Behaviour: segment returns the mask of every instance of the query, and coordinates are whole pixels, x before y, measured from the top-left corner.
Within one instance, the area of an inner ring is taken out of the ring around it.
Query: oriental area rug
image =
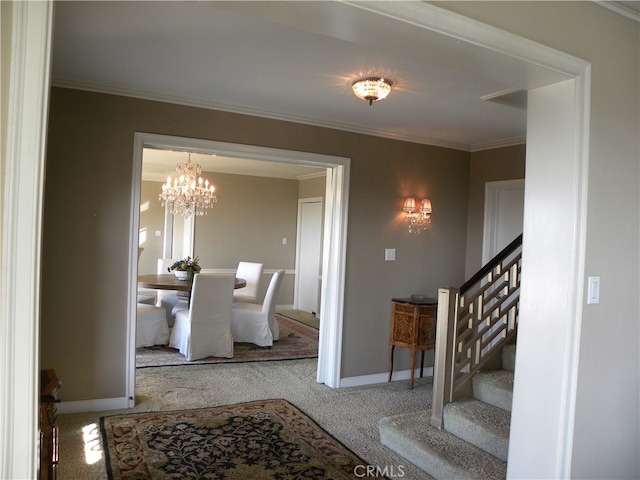
[[[311,419],[286,400],[276,399],[201,409],[165,412],[152,412],[101,417],[100,424],[103,440],[108,478],[114,480],[215,479],[243,480],[278,479],[338,480],[354,478],[354,468],[366,463],[325,431]]]
[[[188,365],[195,365],[225,363],[236,363],[262,361],[313,358],[318,357],[318,343],[319,333],[318,329],[276,313],[276,317],[279,325],[280,336],[279,340],[275,341],[272,347],[261,347],[248,343],[234,343],[234,354],[232,358],[209,357],[189,362],[185,358],[178,350],[168,347],[159,346],[150,348],[137,348],[136,353],[136,368]]]

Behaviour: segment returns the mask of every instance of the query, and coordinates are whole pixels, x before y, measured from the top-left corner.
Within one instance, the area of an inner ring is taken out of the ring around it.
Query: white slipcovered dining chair
[[[256,303],[263,271],[263,263],[246,262],[242,261],[237,266],[236,277],[246,281],[246,286],[235,290],[233,296],[233,300],[236,304],[240,302],[247,303]]]
[[[150,289],[146,289],[138,288],[137,295],[137,303],[142,304],[155,305],[157,300],[156,296],[156,292]],[[141,255],[145,249],[142,247],[138,247],[138,269],[139,267],[139,263]]]
[[[166,321],[164,309],[149,304],[137,303],[136,331],[136,348],[143,347],[149,347],[157,345],[165,345],[168,343],[170,334],[167,322]]]
[[[274,341],[279,339],[279,327],[275,316],[275,312],[277,301],[277,297],[285,272],[284,270],[279,270],[273,274],[265,295],[263,304],[239,303],[234,303],[232,307],[231,326],[231,330],[234,341],[251,343],[261,346],[272,346]]]
[[[169,343],[170,347],[178,349],[186,358],[187,362],[211,356],[233,358],[233,339],[230,329],[231,308],[235,281],[235,276],[231,274],[196,274],[194,278],[190,305],[188,310],[182,310],[177,312]]]

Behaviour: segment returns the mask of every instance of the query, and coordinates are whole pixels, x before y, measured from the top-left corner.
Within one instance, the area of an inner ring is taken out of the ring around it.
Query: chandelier
[[[420,205],[416,207],[416,202],[414,198],[407,198],[404,203],[403,209],[406,213],[406,220],[408,224],[408,229],[409,233],[420,233],[425,230],[431,222],[432,207],[430,199],[424,199],[420,201]]]
[[[394,82],[391,80],[375,76],[368,76],[359,78],[353,81],[351,86],[354,93],[358,98],[368,101],[371,106],[374,101],[383,100],[390,92]]]
[[[162,187],[162,192],[159,196],[162,206],[167,208],[171,214],[181,214],[186,218],[196,215],[197,216],[206,215],[207,209],[212,207],[218,201],[214,193],[215,187],[209,184],[209,180],[203,180],[200,175],[202,170],[200,165],[191,163],[190,153],[186,164],[182,165],[178,164],[176,168],[176,178],[169,176],[166,183]]]

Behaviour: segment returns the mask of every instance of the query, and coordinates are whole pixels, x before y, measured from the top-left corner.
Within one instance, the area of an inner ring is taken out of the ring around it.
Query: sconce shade
[[[415,199],[413,198],[407,198],[404,203],[404,205],[403,210],[407,212],[411,212],[415,211]]]
[[[432,209],[431,202],[429,199],[423,199],[421,203],[421,211],[424,213],[432,213]]]

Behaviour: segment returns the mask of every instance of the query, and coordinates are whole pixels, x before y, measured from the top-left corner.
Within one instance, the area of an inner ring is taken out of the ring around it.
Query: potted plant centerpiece
[[[180,280],[192,280],[194,275],[195,274],[200,272],[201,268],[199,265],[199,260],[197,256],[192,259],[189,255],[185,258],[177,261],[172,264],[168,269],[169,272],[173,272],[176,277]]]

